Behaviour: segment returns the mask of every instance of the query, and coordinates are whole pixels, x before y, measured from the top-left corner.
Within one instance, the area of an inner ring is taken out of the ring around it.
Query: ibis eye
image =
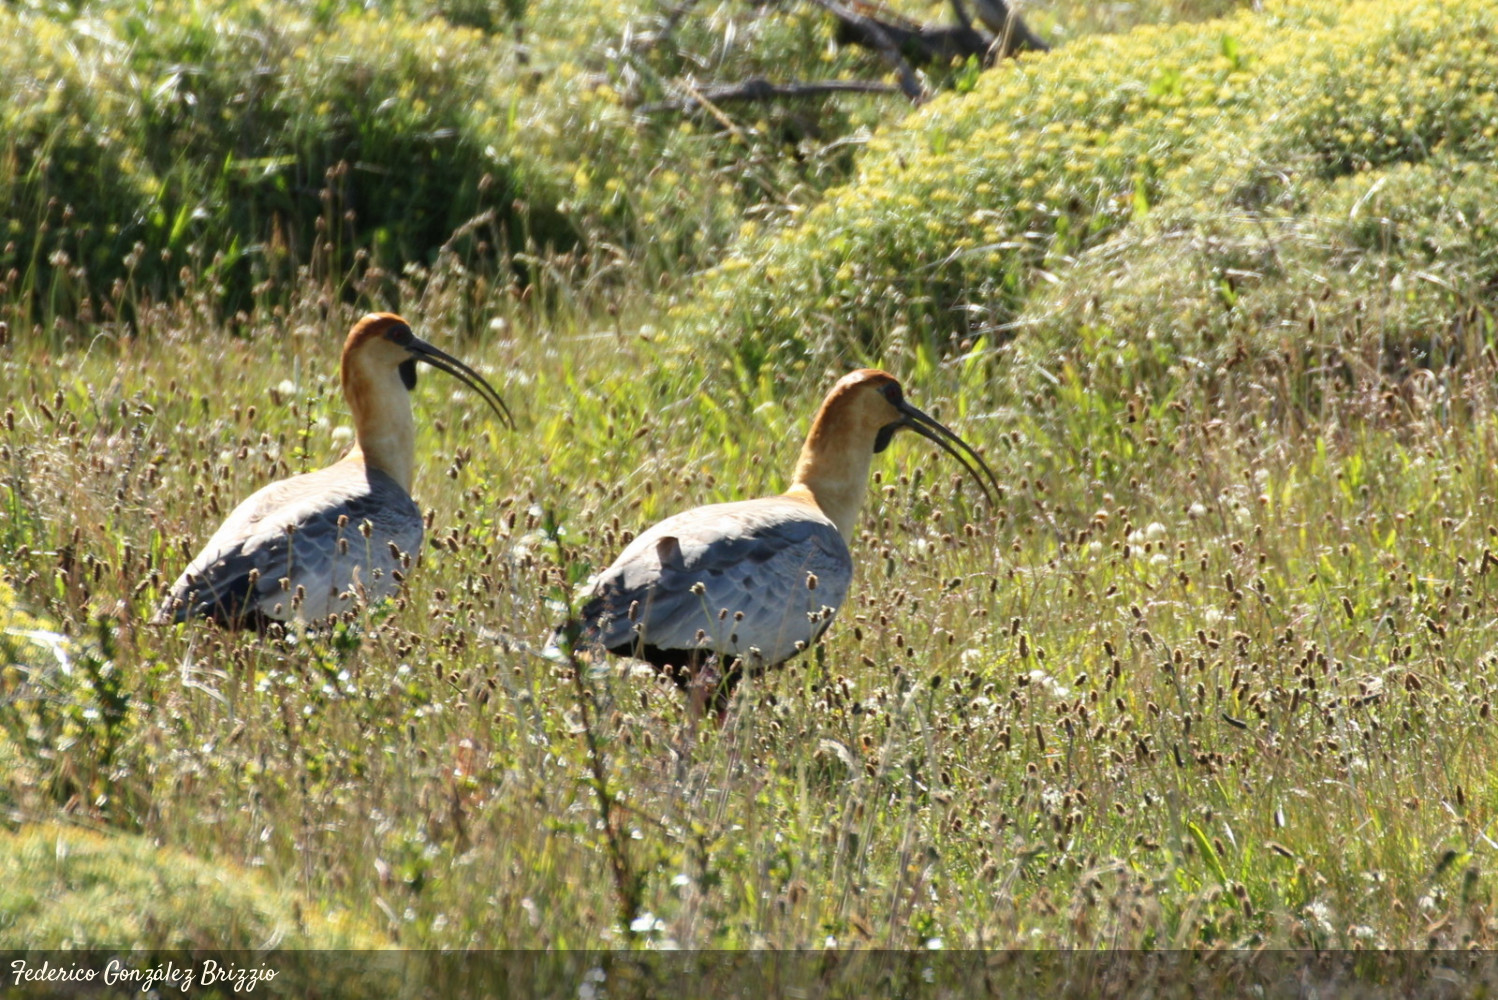
[[[873,449],[874,454],[882,453],[890,444],[896,431],[903,425],[897,422],[886,425],[880,429],[877,433]]]
[[[407,390],[412,391],[417,387],[417,366],[415,358],[411,358],[401,362],[398,367],[401,380]]]

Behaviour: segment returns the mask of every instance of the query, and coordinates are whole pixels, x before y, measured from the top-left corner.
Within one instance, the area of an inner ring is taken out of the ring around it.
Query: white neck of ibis
[[[342,373],[344,393],[352,414],[355,430],[356,444],[345,460],[362,461],[366,466],[378,469],[391,477],[409,494],[414,474],[416,428],[408,393],[396,368],[372,363],[359,354],[346,359]]]
[[[818,433],[822,428],[818,422],[802,448],[791,487],[786,491],[786,496],[811,501],[834,523],[845,542],[851,544],[866,491],[873,454],[873,439],[871,435],[835,434]],[[855,437],[868,437],[868,441],[848,439]]]

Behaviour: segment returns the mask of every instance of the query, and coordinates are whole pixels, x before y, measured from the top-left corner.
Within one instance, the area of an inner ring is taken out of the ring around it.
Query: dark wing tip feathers
[[[235,578],[225,587],[217,591],[201,581],[196,581],[171,593],[162,601],[149,621],[153,625],[169,625],[200,618],[209,620],[223,628],[262,630],[271,620],[255,604],[252,584],[247,574]]]

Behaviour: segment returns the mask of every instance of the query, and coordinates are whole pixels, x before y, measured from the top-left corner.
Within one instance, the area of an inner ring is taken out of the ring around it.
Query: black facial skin
[[[416,381],[415,362],[420,361],[447,373],[467,385],[483,398],[507,426],[514,428],[514,421],[503,401],[495,390],[475,371],[464,363],[420,339],[411,336],[402,344],[412,356],[400,364],[401,377],[408,389],[414,388]]]
[[[901,419],[881,427],[877,433],[873,449],[876,455],[887,448],[898,430],[906,427],[935,444],[960,464],[974,478],[991,505],[1002,492],[997,477],[978,454],[962,439],[916,407],[906,402],[898,383],[890,383],[879,390],[893,407],[903,415]]]

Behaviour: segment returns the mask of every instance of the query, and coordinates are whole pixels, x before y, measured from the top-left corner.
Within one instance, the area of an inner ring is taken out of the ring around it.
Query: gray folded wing
[[[270,484],[240,504],[182,573],[152,619],[160,623],[207,616],[226,624],[246,624],[258,619],[315,619],[347,609],[356,599],[372,600],[395,593],[400,584],[392,577],[400,562],[390,551],[392,541],[400,552],[416,556],[424,532],[420,511],[405,491],[390,477],[359,462],[341,462],[326,469]],[[293,606],[299,587],[303,589],[300,604]],[[360,529],[368,521],[369,537]]]
[[[696,508],[661,522],[637,538],[595,582],[582,614],[586,638],[614,651],[627,653],[648,645],[664,650],[710,649],[732,656],[747,656],[769,665],[789,659],[823,632],[847,594],[853,567],[847,546],[833,524],[810,505],[777,497]]]

